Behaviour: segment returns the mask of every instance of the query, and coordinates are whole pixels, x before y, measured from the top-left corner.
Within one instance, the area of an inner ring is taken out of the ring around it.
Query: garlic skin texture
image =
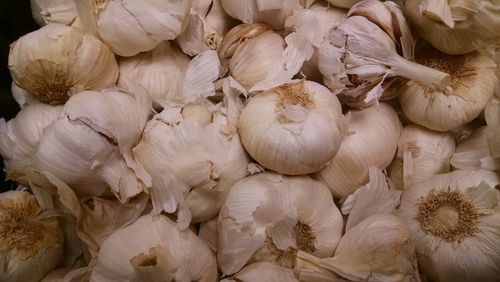
[[[267,172],[246,177],[235,184],[229,192],[219,215],[218,230],[218,261],[220,270],[227,275],[235,274],[248,263],[258,261],[266,261],[287,267],[293,267],[297,250],[302,250],[313,254],[319,257],[327,257],[332,255],[342,232],[343,224],[340,212],[334,203],[330,193],[325,186],[307,176],[284,176]]]
[[[437,90],[422,85],[414,81],[410,81],[405,84],[401,84],[398,90],[400,92],[399,101],[404,113],[412,122],[436,131],[448,131],[468,123],[478,116],[485,107],[488,100],[493,96],[495,84],[497,80],[495,76],[495,65],[493,61],[481,54],[476,52],[464,55],[450,56],[434,50],[428,50],[417,55],[417,62],[440,69],[449,73],[452,79],[449,85],[443,90]]]
[[[391,162],[396,152],[401,130],[400,122],[396,113],[390,106],[384,103],[380,103],[379,105],[362,110],[352,110],[350,113],[350,121],[347,135],[342,142],[336,156],[323,168],[312,176],[329,187],[334,197],[339,198],[348,196],[361,186],[367,183],[369,174],[368,171],[370,166],[375,166],[381,169],[385,169]]]
[[[83,8],[79,10],[80,17],[91,18],[90,22],[94,25],[99,36],[103,41],[117,55],[126,57],[135,55],[139,53],[151,50],[161,42],[167,40],[173,40],[185,30],[192,1],[177,0],[173,1],[135,0],[107,0],[105,1],[97,1],[90,7]]]
[[[309,81],[301,81],[297,83],[286,84],[251,97],[239,117],[238,127],[242,142],[249,154],[261,165],[282,174],[297,175],[313,173],[325,166],[327,162],[335,156],[345,134],[346,127],[340,103],[336,97],[325,87],[317,83]]]
[[[50,23],[59,23],[67,25],[71,25],[78,17],[75,4],[72,0],[31,0],[31,9],[33,17],[36,22],[39,26],[43,26]]]
[[[343,8],[350,8],[357,3],[361,1],[362,0],[327,0],[327,2],[336,7]]]
[[[141,162],[152,178],[151,196],[153,205],[153,212],[158,213],[164,211],[168,213],[177,212],[178,223],[180,228],[187,228],[190,222],[196,223],[205,221],[217,215],[229,188],[238,180],[246,176],[249,160],[237,133],[224,133],[228,125],[228,118],[219,109],[211,113],[208,107],[212,106],[208,101],[204,104],[189,104],[182,108],[166,108],[147,124],[140,142],[134,149],[134,156]]]
[[[487,140],[489,148],[490,155],[496,159],[500,159],[500,98],[498,95],[489,100],[489,101],[485,108],[484,113],[485,119],[488,126]]]
[[[498,18],[498,1],[494,0],[468,1],[454,1],[404,0],[405,13],[411,23],[419,34],[436,48],[445,53],[454,55],[459,54],[465,54],[477,50],[477,45],[483,41],[498,40],[499,38],[497,31],[500,26],[500,22]]]
[[[452,134],[448,132],[442,132],[432,131],[414,124],[410,124],[403,128],[400,136],[396,158],[390,168],[391,179],[394,177],[402,179],[401,185],[397,188],[401,190],[413,183],[422,181],[434,175],[441,173],[445,173],[450,171],[450,159],[455,150],[455,141]],[[401,167],[398,173],[394,163],[400,163]]]
[[[500,169],[500,159],[492,156],[488,145],[489,129],[490,125],[478,128],[467,140],[458,145],[451,159],[451,165],[455,168],[462,170],[472,170],[483,169],[495,171]]]
[[[409,186],[403,192],[399,209],[400,216],[410,228],[410,233],[416,249],[419,266],[421,271],[434,281],[494,281],[500,276],[500,249],[498,245],[499,235],[500,210],[498,203],[500,192],[494,188],[500,183],[498,175],[493,172],[481,170],[473,171],[456,171],[431,177],[427,180]]]
[[[9,191],[0,194],[0,262],[2,266],[2,272],[0,272],[0,281],[18,281],[39,282],[45,275],[45,274],[57,266],[63,255],[63,235],[58,222],[54,216],[44,216],[42,208],[38,204],[34,196],[25,191]]]
[[[114,85],[118,77],[118,66],[113,53],[97,38],[78,29],[59,24],[49,24],[20,38],[11,45],[8,66],[13,79],[18,86],[24,89],[45,103],[54,104],[64,103],[74,89],[82,90],[87,89],[99,90]]]
[[[144,215],[130,225],[113,233],[103,244],[97,257],[97,261],[90,279],[91,282],[114,281],[192,281],[215,282],[217,278],[217,264],[214,256],[206,244],[198,238],[189,230],[180,231],[174,222],[162,215]]]
[[[282,267],[272,263],[268,262],[257,262],[249,265],[244,268],[236,274],[229,278],[221,280],[221,282],[228,282],[249,281],[272,282],[281,281],[300,282],[295,276],[293,270],[288,268]]]
[[[13,98],[17,102],[21,109],[22,109],[31,104],[40,103],[41,103],[41,101],[37,99],[37,98],[18,86],[15,82],[12,82],[11,86],[11,90]]]

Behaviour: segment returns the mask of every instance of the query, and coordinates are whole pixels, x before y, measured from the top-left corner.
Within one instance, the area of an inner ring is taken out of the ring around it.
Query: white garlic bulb
[[[49,24],[35,31],[23,36],[11,45],[9,56],[9,69],[16,84],[44,102],[52,104],[64,103],[68,98],[72,90],[92,89],[97,90],[114,85],[118,77],[118,67],[114,55],[107,46],[95,37],[80,30],[60,24]]]
[[[31,104],[40,103],[41,101],[37,99],[37,98],[18,86],[15,82],[12,82],[11,86],[11,90],[13,98],[17,102],[21,109]]]
[[[250,99],[240,115],[238,127],[242,142],[249,154],[260,164],[267,168],[283,174],[295,175],[312,173],[324,167],[329,160],[334,157],[337,152],[345,133],[346,127],[340,103],[336,97],[325,87],[317,83],[309,81],[301,81],[297,83],[286,84],[254,96]]]
[[[297,265],[296,270],[299,274],[299,278],[302,282],[303,275],[315,270],[310,265],[331,271],[350,281],[382,281],[386,282],[415,281],[420,281],[414,248],[410,238],[410,231],[404,222],[396,216],[391,214],[376,214],[368,217],[347,231],[341,239],[333,257],[321,259],[301,251],[297,255]],[[315,280],[305,280],[306,281],[333,281],[331,280]],[[303,265],[307,269],[302,269]]]
[[[0,194],[0,261],[2,265],[2,270],[0,276],[0,281],[17,281],[38,282],[51,270],[57,266],[63,255],[63,235],[58,222],[54,216],[48,214],[44,215],[44,211],[39,205],[35,197],[27,192],[21,191],[9,191]]]
[[[289,177],[271,173],[261,173],[244,178],[236,183],[230,190],[219,215],[218,232],[219,237],[218,248],[218,257],[219,267],[223,273],[229,275],[237,272],[248,263],[255,261],[266,261],[288,267],[293,267],[297,250],[302,250],[313,254],[319,257],[327,257],[332,255],[340,238],[343,226],[342,218],[338,209],[334,204],[331,194],[325,186],[307,176],[295,176]]]
[[[252,282],[250,281],[271,282],[283,281],[292,282],[300,282],[295,276],[292,269],[287,268],[279,266],[275,264],[268,262],[257,262],[249,265],[245,267],[240,271],[236,274],[229,278],[221,280],[221,282],[232,282],[245,281]]]
[[[144,215],[130,225],[113,233],[104,242],[99,252],[96,263],[90,279],[91,282],[117,281],[192,281],[215,282],[218,276],[216,260],[207,245],[189,230],[180,231],[174,222],[162,215]]]
[[[205,221],[217,215],[229,188],[238,180],[247,175],[248,158],[237,133],[225,134],[229,119],[219,110],[210,111],[211,104],[207,100],[205,104],[189,104],[182,108],[166,108],[149,122],[144,131],[141,141],[134,149],[134,155],[141,162],[152,177],[151,195],[154,213],[164,212],[171,213],[177,212],[178,222],[181,228],[186,228],[192,220],[195,223]]]
[[[400,216],[410,228],[411,237],[416,249],[420,270],[435,281],[495,281],[500,275],[500,247],[497,243],[500,239],[500,209],[498,203],[500,192],[494,188],[499,184],[499,176],[492,172],[478,170],[476,171],[456,171],[431,177],[427,180],[409,186],[403,192],[399,209]]]
[[[334,196],[339,198],[348,196],[361,186],[367,183],[369,174],[368,170],[371,165],[383,169],[390,164],[396,151],[401,129],[400,122],[396,113],[391,107],[381,102],[378,106],[369,108],[362,110],[352,110],[350,113],[350,122],[348,132],[341,144],[336,156],[329,162],[325,168],[314,174],[314,177],[329,187]]]
[[[437,90],[414,81],[403,84],[397,89],[400,93],[399,100],[404,113],[412,122],[437,131],[447,131],[465,124],[477,117],[485,107],[488,100],[493,96],[494,86],[496,82],[495,73],[495,65],[492,60],[483,55],[476,52],[463,55],[447,55],[434,50],[427,50],[418,54],[416,60],[422,64],[448,72],[452,79],[449,85],[444,90]]]
[[[75,3],[71,0],[30,0],[31,6],[32,15],[34,19],[38,25],[43,26],[50,23],[61,23],[67,25],[71,25],[77,18],[77,13]]]
[[[479,169],[496,170],[500,170],[500,158],[495,158],[491,155],[489,146],[488,145],[489,125],[478,128],[467,140],[466,140],[458,145],[451,159],[451,165],[456,168],[462,170],[475,170]]]
[[[216,253],[218,248],[218,233],[217,228],[218,216],[215,217],[207,221],[201,223],[199,228],[198,237],[206,243],[214,253]]]
[[[499,38],[497,31],[500,26],[500,22],[498,18],[498,0],[462,1],[426,0],[404,0],[405,13],[419,34],[436,48],[448,54],[466,54],[476,49],[478,44],[482,41],[493,40],[498,40]]]
[[[402,179],[402,183],[397,188],[402,190],[403,188],[413,183],[425,180],[434,175],[441,173],[445,173],[450,171],[450,159],[455,149],[455,141],[452,134],[445,132],[439,132],[430,130],[416,125],[411,124],[404,127],[401,133],[396,158],[390,168],[391,179],[394,177]]]

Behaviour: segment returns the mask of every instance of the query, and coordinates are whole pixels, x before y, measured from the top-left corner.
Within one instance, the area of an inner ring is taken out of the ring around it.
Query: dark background
[[[9,120],[15,116],[19,110],[19,107],[13,98],[10,89],[12,80],[7,66],[8,64],[9,45],[21,36],[39,28],[32,18],[30,4],[30,0],[17,0],[15,1],[5,0],[0,1],[0,2],[0,117]],[[3,170],[3,161],[0,157],[0,192],[6,191],[15,187],[14,182],[4,182],[5,174]]]

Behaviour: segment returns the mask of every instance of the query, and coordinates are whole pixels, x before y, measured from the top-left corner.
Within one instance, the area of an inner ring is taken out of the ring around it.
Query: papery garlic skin
[[[496,170],[500,170],[500,159],[495,158],[491,155],[490,148],[488,145],[488,139],[490,132],[490,125],[479,128],[466,140],[458,145],[451,159],[451,165],[455,168],[462,170],[475,170],[479,169]]]
[[[257,262],[249,265],[245,267],[240,271],[236,274],[229,278],[221,280],[221,282],[253,281],[269,282],[282,281],[298,282],[299,281],[295,276],[293,270],[288,268],[282,267],[272,263],[266,262]]]
[[[11,45],[9,56],[9,69],[14,80],[18,86],[24,89],[45,103],[56,104],[63,103],[68,99],[72,89],[89,89],[98,90],[114,85],[118,77],[118,66],[113,53],[97,38],[78,29],[59,24],[49,24],[20,38]],[[34,44],[38,48],[33,48]]]
[[[18,86],[15,82],[12,82],[11,86],[11,90],[13,98],[17,102],[21,109],[31,104],[40,103],[41,101],[37,99],[37,98]]]
[[[204,241],[210,248],[214,253],[217,253],[218,247],[218,230],[217,228],[218,216],[215,217],[207,221],[201,223],[199,228],[198,237]]]
[[[466,1],[446,1],[412,0],[404,0],[405,13],[419,34],[436,48],[447,54],[465,54],[476,50],[478,43],[489,40],[498,40],[499,38],[497,31],[500,26],[500,22],[498,19],[498,0]]]
[[[350,121],[347,135],[342,142],[336,156],[323,168],[312,176],[317,179],[329,187],[334,197],[340,198],[348,196],[361,186],[368,182],[368,170],[371,165],[383,169],[390,164],[396,151],[400,135],[401,127],[400,122],[396,113],[391,107],[381,102],[378,106],[372,107],[362,110],[352,110],[350,113]]]
[[[288,84],[266,91],[251,98],[240,115],[238,127],[242,142],[249,154],[260,164],[267,168],[283,174],[295,175],[312,173],[324,167],[329,160],[335,156],[345,133],[346,127],[339,100],[327,88],[317,83],[309,81],[299,81],[301,82]]]
[[[204,281],[209,282],[216,281],[217,275],[217,264],[214,256],[206,244],[198,238],[189,230],[180,231],[174,222],[162,215],[155,216],[151,215],[144,215],[136,221],[112,234],[102,245],[90,281],[153,281],[147,279],[155,279],[154,281]]]
[[[497,80],[495,76],[495,64],[489,58],[476,52],[457,56],[445,55],[434,50],[417,55],[417,62],[444,70],[450,73],[452,80],[445,90],[438,90],[427,87],[413,81],[404,84],[398,89],[401,93],[399,99],[404,114],[415,123],[436,131],[447,131],[465,124],[477,117],[485,107],[486,103],[493,95],[494,87]]]
[[[455,141],[452,134],[445,132],[439,132],[430,130],[416,125],[410,124],[402,129],[397,152],[396,159],[392,162],[401,162],[401,172],[395,171],[392,164],[390,171],[391,177],[401,178],[403,182],[399,189],[403,189],[407,186],[413,183],[425,180],[434,175],[441,173],[445,173],[450,171],[450,159],[455,149]]]
[[[287,267],[293,267],[296,251],[303,250],[320,257],[327,257],[332,255],[342,232],[342,218],[338,209],[335,205],[328,189],[320,183],[306,176],[297,176],[289,177],[271,173],[260,173],[245,178],[236,183],[231,189],[219,214],[218,231],[219,240],[218,245],[218,257],[219,267],[224,274],[230,275],[236,273],[247,264],[253,261],[267,261]]]
[[[38,204],[34,196],[25,191],[9,191],[0,194],[0,261],[2,265],[2,272],[0,272],[0,280],[5,281],[19,281],[38,282],[44,277],[46,273],[55,268],[61,259],[63,254],[63,236],[58,222],[56,218],[52,216],[43,218],[42,209]]]
[[[485,108],[484,113],[486,122],[488,126],[487,140],[489,148],[490,154],[493,158],[498,159],[500,158],[500,98],[498,95],[490,99]],[[497,76],[498,79],[498,73]]]
[[[498,202],[500,192],[494,188],[500,183],[499,176],[493,172],[481,170],[474,171],[456,171],[431,177],[427,180],[411,185],[404,190],[399,209],[399,215],[410,228],[411,237],[416,249],[419,266],[422,272],[435,281],[494,281],[500,276],[500,247],[493,242],[499,241],[500,213]]]
[[[78,16],[74,2],[71,0],[31,0],[31,9],[33,17],[39,26],[43,26],[50,23],[61,23],[67,25],[71,25],[75,21]]]

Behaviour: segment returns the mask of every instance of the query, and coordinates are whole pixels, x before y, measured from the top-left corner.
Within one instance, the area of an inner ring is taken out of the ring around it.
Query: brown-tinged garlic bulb
[[[9,56],[9,68],[12,76],[17,85],[30,93],[45,103],[54,104],[64,103],[74,91],[86,89],[98,90],[114,85],[118,77],[118,67],[114,55],[105,44],[95,37],[78,29],[60,24],[49,24],[35,31],[23,36],[11,45]]]

